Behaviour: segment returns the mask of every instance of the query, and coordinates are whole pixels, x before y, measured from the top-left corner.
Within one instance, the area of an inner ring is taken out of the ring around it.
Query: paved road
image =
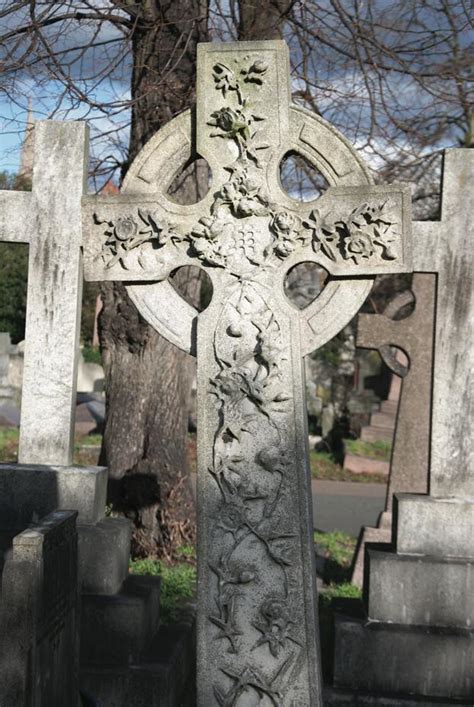
[[[374,526],[384,507],[386,488],[384,484],[313,480],[312,487],[314,528],[319,530],[326,531],[341,530],[354,536],[358,536],[361,527],[365,525]]]

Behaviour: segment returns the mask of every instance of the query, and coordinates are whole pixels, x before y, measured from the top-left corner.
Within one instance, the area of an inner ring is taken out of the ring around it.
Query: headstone
[[[82,284],[80,204],[86,177],[87,130],[84,123],[35,122],[33,192],[0,191],[0,241],[29,242],[29,260],[24,364],[22,390],[22,421],[20,435],[19,458],[20,463],[70,464],[72,459],[74,426],[72,422],[75,393]]]
[[[13,395],[13,391],[9,383],[9,375],[10,353],[12,347],[9,332],[0,332],[0,408],[12,402]]]
[[[466,149],[452,149],[445,152],[442,197],[442,218],[440,222],[414,223],[414,266],[416,271],[436,274],[434,365],[430,445],[429,494],[398,494],[395,498],[393,518],[393,548],[375,547],[366,552],[364,586],[367,616],[361,620],[340,616],[336,624],[336,639],[334,684],[342,690],[401,695],[409,693],[420,697],[450,700],[471,704],[474,696],[474,607],[472,601],[474,594],[474,503],[473,446],[474,299],[472,256],[472,224],[470,203],[474,188],[474,152]],[[416,427],[417,419],[410,421]]]
[[[77,570],[77,536],[75,524],[77,512],[56,511],[26,529],[13,539],[13,547],[3,567],[0,606],[0,704],[7,706],[21,705],[63,707],[67,705],[75,706],[78,701],[78,656],[77,625],[79,614]]]
[[[410,270],[410,190],[400,186],[371,186],[368,174],[350,145],[324,121],[290,105],[288,52],[283,42],[201,44],[198,50],[197,107],[195,121],[187,111],[170,122],[143,148],[129,172],[121,196],[84,198],[83,224],[86,277],[92,280],[122,280],[143,316],[162,334],[184,350],[197,355],[198,417],[198,706],[238,704],[322,705],[307,440],[303,356],[328,341],[349,322],[364,300],[377,273]],[[279,183],[279,163],[288,151],[298,151],[320,170],[331,187],[317,202],[300,204],[283,192]],[[211,167],[213,179],[208,195],[196,205],[177,205],[166,194],[176,172],[191,158],[194,146]],[[285,275],[296,263],[317,262],[333,276],[317,299],[300,311],[284,296]],[[166,280],[174,269],[191,263],[206,269],[213,282],[213,300],[199,317]]]
[[[397,296],[382,315],[363,314],[358,316],[358,326],[357,345],[366,348],[376,348],[388,366],[402,383],[398,407],[396,429],[392,453],[385,508],[376,528],[363,528],[359,544],[352,579],[353,583],[362,586],[365,542],[390,542],[391,536],[393,495],[397,493],[428,493],[429,444],[435,295],[436,279],[433,273],[414,273],[411,289],[415,298],[415,310],[406,319],[394,320],[389,317],[408,301],[404,296]],[[393,346],[399,347],[408,357],[408,365],[402,365],[393,350]]]

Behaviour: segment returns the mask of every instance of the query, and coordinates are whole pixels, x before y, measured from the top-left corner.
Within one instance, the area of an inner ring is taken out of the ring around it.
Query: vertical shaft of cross
[[[23,377],[22,408],[19,461],[23,463],[71,464],[72,458],[74,426],[73,413],[75,402],[77,362],[82,284],[81,227],[81,198],[86,177],[87,129],[84,123],[58,123],[47,121],[35,125],[35,161],[33,175],[33,198],[34,208],[31,227],[33,234],[30,240],[25,358]]]
[[[230,284],[225,298],[217,298],[198,324],[198,522],[199,533],[198,628],[198,706],[233,705],[241,692],[265,695],[276,704],[320,705],[316,601],[312,543],[312,519],[307,458],[303,368],[299,345],[298,323],[279,313],[269,290],[255,282]]]

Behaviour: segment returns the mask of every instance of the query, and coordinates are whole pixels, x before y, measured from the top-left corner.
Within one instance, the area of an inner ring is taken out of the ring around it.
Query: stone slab
[[[450,700],[425,698],[421,697],[417,698],[399,695],[385,696],[371,694],[364,692],[349,690],[340,690],[329,687],[324,689],[323,693],[324,707],[436,707],[472,707],[472,700],[467,701],[463,700]]]
[[[414,222],[414,262],[416,271],[437,273],[435,353],[434,357],[430,495],[442,498],[453,496],[474,499],[474,443],[474,348],[472,344],[474,337],[474,270],[472,263],[473,220],[471,216],[474,187],[474,154],[472,150],[460,149],[445,150],[442,184],[441,222]]]
[[[368,442],[385,441],[392,441],[394,434],[394,427],[380,427],[373,425],[362,427],[361,432],[361,439]]]
[[[410,627],[359,620],[337,615],[335,625],[335,637],[336,643],[334,673],[334,687],[373,692],[377,694],[383,693],[452,699],[474,699],[474,633],[470,631]]]
[[[30,220],[28,231],[31,235],[29,246],[28,285],[22,394],[22,422],[20,430],[19,461],[29,464],[72,464],[74,426],[73,413],[75,401],[82,287],[81,222],[81,200],[87,176],[87,157],[88,129],[84,122],[39,121],[35,125],[35,146],[32,197],[29,213]]]
[[[78,522],[82,524],[92,524],[104,517],[107,487],[107,469],[103,467],[90,467],[13,464],[0,464],[0,524],[3,530],[24,528],[33,520],[40,518],[57,509],[72,509],[78,511]]]
[[[81,665],[124,665],[139,661],[141,654],[151,641],[158,630],[159,618],[160,577],[141,577],[130,575],[124,583],[120,591],[113,595],[86,594],[82,596],[81,631]]]
[[[371,419],[371,425],[378,427],[382,427],[391,428],[395,429],[396,415],[389,412],[384,412],[380,411],[372,414]]]
[[[380,404],[380,410],[381,412],[390,414],[395,416],[397,413],[399,405],[399,401],[389,400],[383,400]]]
[[[425,495],[396,494],[394,504],[394,535],[397,552],[405,554],[417,554],[440,555],[448,557],[459,557],[474,558],[474,501],[452,498],[437,498]]]
[[[185,623],[161,627],[158,633],[140,663],[126,667],[120,666],[105,668],[94,666],[83,666],[81,670],[80,683],[82,688],[108,707],[162,707],[196,707],[195,682],[196,638],[194,617],[190,617]]]
[[[362,589],[364,578],[364,571],[365,547],[366,543],[380,543],[385,545],[390,543],[392,535],[391,528],[385,528],[365,526],[361,529],[356,550],[354,556],[351,579],[351,582]]]
[[[128,574],[128,568],[130,553],[131,523],[128,519],[108,517],[103,519],[92,525],[78,525],[78,546],[79,580],[82,593],[101,594],[113,594],[117,593]]]
[[[364,595],[369,619],[404,624],[453,627],[470,629],[474,627],[474,571],[473,562],[454,558],[446,558],[423,555],[398,555],[393,552],[371,548],[369,544],[366,548],[364,588]]]
[[[346,454],[344,458],[344,468],[353,473],[358,474],[379,474],[388,476],[390,468],[390,463],[386,461],[361,456],[352,454]]]

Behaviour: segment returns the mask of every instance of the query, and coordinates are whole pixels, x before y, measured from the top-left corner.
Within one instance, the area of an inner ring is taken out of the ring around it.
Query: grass
[[[88,435],[75,438],[74,458],[74,464],[81,466],[97,465],[99,453],[98,445],[99,447],[102,439],[101,435]],[[18,458],[19,430],[15,428],[4,427],[0,427],[0,462],[17,462]]]
[[[15,428],[4,427],[0,427],[0,462],[17,462],[18,452],[19,430]]]
[[[314,450],[310,450],[310,465],[312,478],[321,480],[342,481],[347,481],[359,483],[381,483],[386,484],[387,480],[384,475],[374,474],[355,474],[345,469],[334,461],[329,453],[325,452],[318,452]]]
[[[344,568],[350,567],[357,543],[357,539],[341,531],[336,531],[329,533],[325,533],[317,531],[314,534],[314,540],[319,549],[324,553],[324,557],[330,559],[339,565]]]
[[[132,560],[129,565],[130,573],[138,575],[161,576],[160,614],[163,624],[178,623],[188,601],[194,599],[196,588],[196,567],[187,563],[181,563],[169,566],[159,560],[152,559]],[[189,556],[191,549],[194,555],[194,549],[183,545],[183,556]]]
[[[360,439],[355,440],[346,440],[346,451],[351,454],[375,459],[379,460],[390,461],[392,446],[390,441],[381,440],[373,442],[367,442]]]

